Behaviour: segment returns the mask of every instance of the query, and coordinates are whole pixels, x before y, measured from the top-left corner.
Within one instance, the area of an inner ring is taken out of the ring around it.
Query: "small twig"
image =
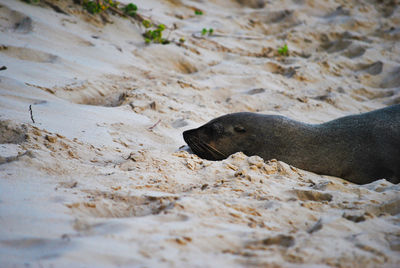
[[[47,5],[53,9],[55,11],[59,13],[61,13],[65,15],[69,15],[67,16],[71,15],[69,14],[58,6],[48,1],[44,0],[43,3]]]
[[[140,22],[142,22],[144,20],[150,20],[151,22],[151,17],[146,16],[138,14],[137,12],[135,15],[135,19],[139,21]]]
[[[114,12],[123,17],[127,17],[138,21],[141,22],[144,20],[150,20],[150,18],[144,16],[137,13],[135,13],[134,17],[132,17],[126,14],[126,13],[119,9],[112,6],[110,6],[107,8],[113,12]]]
[[[121,16],[126,17],[127,15],[122,11],[117,8],[116,8],[112,6],[111,5],[108,9],[116,13]]]
[[[264,37],[250,36],[234,35],[216,34],[214,33],[210,35],[198,35],[202,33],[194,33],[191,35],[195,38],[200,39],[204,39],[207,37],[216,37],[233,38],[237,39],[254,40],[266,40],[266,38]]]
[[[30,116],[33,123],[35,123],[33,116],[32,107],[32,105],[29,105]]]
[[[233,35],[217,34],[213,33],[211,36],[217,37],[234,38],[238,39],[253,40],[263,40],[267,39],[265,37],[257,36],[251,36],[237,35]]]
[[[161,119],[159,119],[154,125],[148,128],[150,130],[154,129],[161,121]]]
[[[310,234],[319,230],[323,227],[322,219],[320,218],[312,227],[307,230],[308,234],[309,232]]]

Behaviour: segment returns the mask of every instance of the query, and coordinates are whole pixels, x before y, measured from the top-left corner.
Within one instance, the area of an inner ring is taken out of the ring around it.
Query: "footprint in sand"
[[[67,205],[74,213],[79,214],[102,218],[115,218],[138,217],[158,214],[166,210],[172,209],[178,198],[177,196],[171,195],[144,195],[142,196],[126,195],[113,192],[87,191],[90,194],[92,201],[88,202],[82,202],[70,204]]]
[[[38,50],[24,47],[8,46],[3,45],[1,46],[0,47],[0,53],[16,59],[41,63],[54,63],[58,61],[59,57],[53,54],[48,53]]]
[[[50,259],[55,258],[61,256],[65,252],[71,249],[74,243],[70,241],[70,239],[62,237],[53,239],[37,238],[24,238],[12,240],[0,240],[1,249],[8,253],[7,255],[12,257],[11,259],[15,258],[42,259]],[[29,265],[25,266],[29,268]],[[15,267],[14,265],[11,267]]]
[[[0,19],[0,31],[9,31],[21,34],[27,34],[32,32],[34,27],[33,28],[33,23],[32,19],[28,16],[20,12],[10,9],[5,6],[1,6],[2,12],[2,16]]]
[[[360,71],[362,71],[372,75],[377,75],[381,73],[383,69],[383,62],[379,61],[377,61],[370,64],[359,64],[356,69]]]

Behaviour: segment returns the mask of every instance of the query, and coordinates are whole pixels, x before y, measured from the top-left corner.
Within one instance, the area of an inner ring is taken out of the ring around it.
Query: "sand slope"
[[[396,1],[344,1],[340,4],[336,1],[190,1],[186,0],[152,1],[136,1],[140,15],[167,26],[165,35],[174,42],[168,45],[145,44],[142,35],[144,28],[137,22],[113,14],[90,15],[72,1],[48,0],[37,6],[19,1],[0,0],[0,65],[8,68],[0,72],[0,267],[358,267],[396,267],[400,265],[400,188],[383,179],[367,185],[354,185],[338,178],[322,176],[298,169],[281,162],[238,153],[223,161],[215,162],[203,160],[179,148],[184,144],[181,133],[224,113],[246,111],[285,115],[304,122],[317,123],[350,114],[368,111],[400,102],[400,13]],[[289,57],[281,56],[276,50],[286,43],[289,47]],[[213,36],[201,36],[202,28],[214,28]],[[203,16],[195,16],[194,9],[203,10]],[[186,40],[182,45],[178,41],[182,36]]]

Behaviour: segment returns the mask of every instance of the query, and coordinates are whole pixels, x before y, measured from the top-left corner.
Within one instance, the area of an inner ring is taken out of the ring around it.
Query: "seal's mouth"
[[[185,141],[193,152],[200,157],[209,160],[221,160],[227,158],[227,156],[218,150],[214,147],[200,139],[196,133],[196,129],[191,129],[193,130],[188,130],[183,132],[183,137]]]

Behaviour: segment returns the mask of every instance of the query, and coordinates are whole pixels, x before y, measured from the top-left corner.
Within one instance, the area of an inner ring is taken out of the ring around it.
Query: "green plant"
[[[214,30],[212,29],[214,28],[209,28],[208,30],[205,28],[203,28],[201,33],[202,35],[206,35],[208,32],[208,35],[212,35]]]
[[[128,16],[132,16],[132,17],[136,15],[136,13],[137,9],[138,9],[136,5],[132,3],[130,3],[126,5],[123,9],[124,13],[128,15]]]
[[[278,50],[277,50],[280,55],[283,56],[288,56],[289,54],[289,50],[287,44],[286,44],[282,47],[278,48]]]
[[[21,0],[24,2],[30,4],[34,4],[39,3],[39,0]]]
[[[194,11],[195,15],[203,15],[203,11],[197,9],[195,10]]]
[[[115,7],[117,8],[119,4],[119,2],[115,0],[102,0],[105,2],[111,7]]]
[[[101,0],[103,1],[98,0],[92,1],[94,0],[84,0],[82,4],[83,4],[83,6],[88,12],[92,14],[96,14],[101,12],[109,8],[110,7],[117,7],[119,3],[118,1],[112,0]]]
[[[101,11],[100,4],[99,4],[95,1],[84,1],[83,4],[83,6],[89,13],[94,14],[99,13]]]
[[[142,23],[145,28],[150,28],[152,25],[151,21],[147,20],[143,20]]]
[[[151,22],[147,20],[143,20],[142,23],[145,28],[148,29],[143,35],[147,44],[152,43],[150,42],[164,44],[168,44],[171,42],[163,37],[163,31],[165,30],[165,26],[164,24],[160,24],[157,26],[153,25],[152,22]]]

